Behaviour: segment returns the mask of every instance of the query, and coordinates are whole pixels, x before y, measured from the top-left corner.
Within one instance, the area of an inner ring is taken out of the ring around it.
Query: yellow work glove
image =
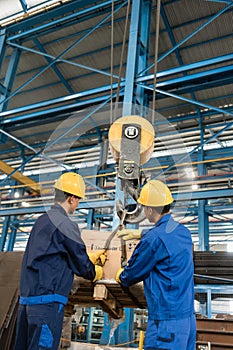
[[[98,280],[101,280],[103,277],[103,268],[101,266],[97,265],[95,265],[95,277],[93,281],[94,282]]]
[[[117,233],[117,237],[120,238],[121,238],[126,241],[129,240],[136,239],[140,239],[142,235],[142,229],[124,229],[122,230]]]
[[[93,253],[90,253],[88,254],[89,258],[93,264],[103,266],[107,258],[107,255],[105,250],[101,250],[101,251]]]
[[[116,282],[121,283],[120,276],[120,275],[124,269],[122,268],[121,268],[117,271],[116,276],[115,278]]]

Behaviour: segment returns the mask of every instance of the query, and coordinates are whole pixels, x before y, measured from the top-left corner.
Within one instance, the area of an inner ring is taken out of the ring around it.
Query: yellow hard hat
[[[69,172],[62,174],[56,181],[54,187],[55,188],[64,192],[74,195],[78,197],[83,198],[85,197],[85,184],[83,179],[82,176],[73,172]]]
[[[139,203],[145,206],[156,207],[161,207],[172,203],[174,200],[170,191],[168,187],[162,182],[158,180],[150,180],[145,184],[141,190],[140,195],[137,201]]]

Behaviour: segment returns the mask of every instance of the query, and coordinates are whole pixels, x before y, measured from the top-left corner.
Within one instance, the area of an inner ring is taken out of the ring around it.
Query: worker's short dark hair
[[[60,190],[56,188],[55,189],[55,202],[59,202],[61,203],[65,202],[68,197],[73,196],[76,198],[81,198],[79,197],[74,195]]]
[[[55,199],[54,197],[55,202],[59,202],[61,203],[65,202],[68,197],[71,195],[67,193],[55,188]]]
[[[156,211],[157,213],[163,215],[161,214],[165,214],[169,212],[170,210],[171,205],[169,204],[164,206],[158,207],[150,207],[154,210],[152,211]]]

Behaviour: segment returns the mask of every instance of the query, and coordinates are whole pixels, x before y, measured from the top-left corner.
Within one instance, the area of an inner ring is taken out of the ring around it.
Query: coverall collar
[[[159,221],[155,224],[155,228],[156,227],[166,222],[170,219],[171,219],[171,214],[169,213],[164,215],[158,220]]]
[[[66,215],[68,218],[68,215],[65,210],[60,204],[56,203],[52,205],[51,209],[53,209],[57,210],[61,212],[61,214]]]

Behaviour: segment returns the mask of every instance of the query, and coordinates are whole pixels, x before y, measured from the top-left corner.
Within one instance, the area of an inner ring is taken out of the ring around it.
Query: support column
[[[4,249],[7,237],[11,217],[10,216],[6,216],[4,220],[2,231],[0,238],[0,251],[4,251]]]
[[[130,309],[126,308],[128,309],[124,309],[125,315],[125,320],[121,323],[119,325],[114,332],[114,321],[110,322],[108,317],[106,313],[104,316],[104,326],[100,341],[100,345],[114,345],[121,344],[130,343],[130,341],[133,341],[132,334],[133,336],[134,313],[134,309]]]
[[[10,96],[13,86],[16,74],[17,68],[19,61],[20,56],[20,52],[18,49],[14,49],[12,54],[10,60],[4,83],[5,93],[3,93],[1,94],[0,103],[0,112],[7,110],[9,99],[5,102],[3,101]]]
[[[16,216],[12,216],[8,215],[10,216],[6,216],[3,225],[2,232],[0,238],[0,251],[8,251],[9,243],[11,248],[10,250],[13,250],[14,243],[17,231],[17,229],[10,233],[9,230],[11,226],[11,222],[14,220],[18,220]],[[15,188],[12,188],[10,192],[10,196],[13,197],[15,193]],[[12,181],[12,186],[13,186],[17,183],[14,181]],[[12,207],[12,204],[8,206]],[[11,238],[10,240],[10,236],[11,234]],[[7,247],[6,245],[7,242]],[[11,245],[10,243],[11,241]]]
[[[126,74],[126,80],[124,97],[123,116],[128,115],[134,114],[139,114],[137,111],[132,111],[132,103],[136,104],[137,102],[140,111],[140,115],[143,115],[143,109],[148,103],[147,95],[145,95],[144,88],[140,87],[136,87],[134,82],[137,74],[147,67],[149,52],[150,19],[151,15],[151,1],[146,0],[142,1],[138,0],[134,0],[132,3],[132,8],[130,29],[127,61]]]
[[[7,242],[7,246],[6,250],[9,251],[13,251],[14,245],[16,238],[17,231],[19,226],[19,222],[18,221],[17,216],[13,216],[12,218],[11,216],[11,229],[9,235],[8,241]]]
[[[5,29],[1,29],[0,32],[0,72],[1,70],[2,64],[4,60],[5,56],[6,48],[6,31]]]
[[[209,251],[209,221],[208,214],[205,209],[205,208],[208,203],[207,199],[202,199],[198,201],[198,224],[199,246],[199,251]],[[207,169],[206,164],[202,163],[198,163],[198,176],[206,175],[207,173]],[[204,129],[203,127],[201,115],[199,115],[200,132],[201,144],[202,146],[204,142]],[[204,152],[203,145],[200,150],[198,152],[198,161],[201,162],[204,160]]]

